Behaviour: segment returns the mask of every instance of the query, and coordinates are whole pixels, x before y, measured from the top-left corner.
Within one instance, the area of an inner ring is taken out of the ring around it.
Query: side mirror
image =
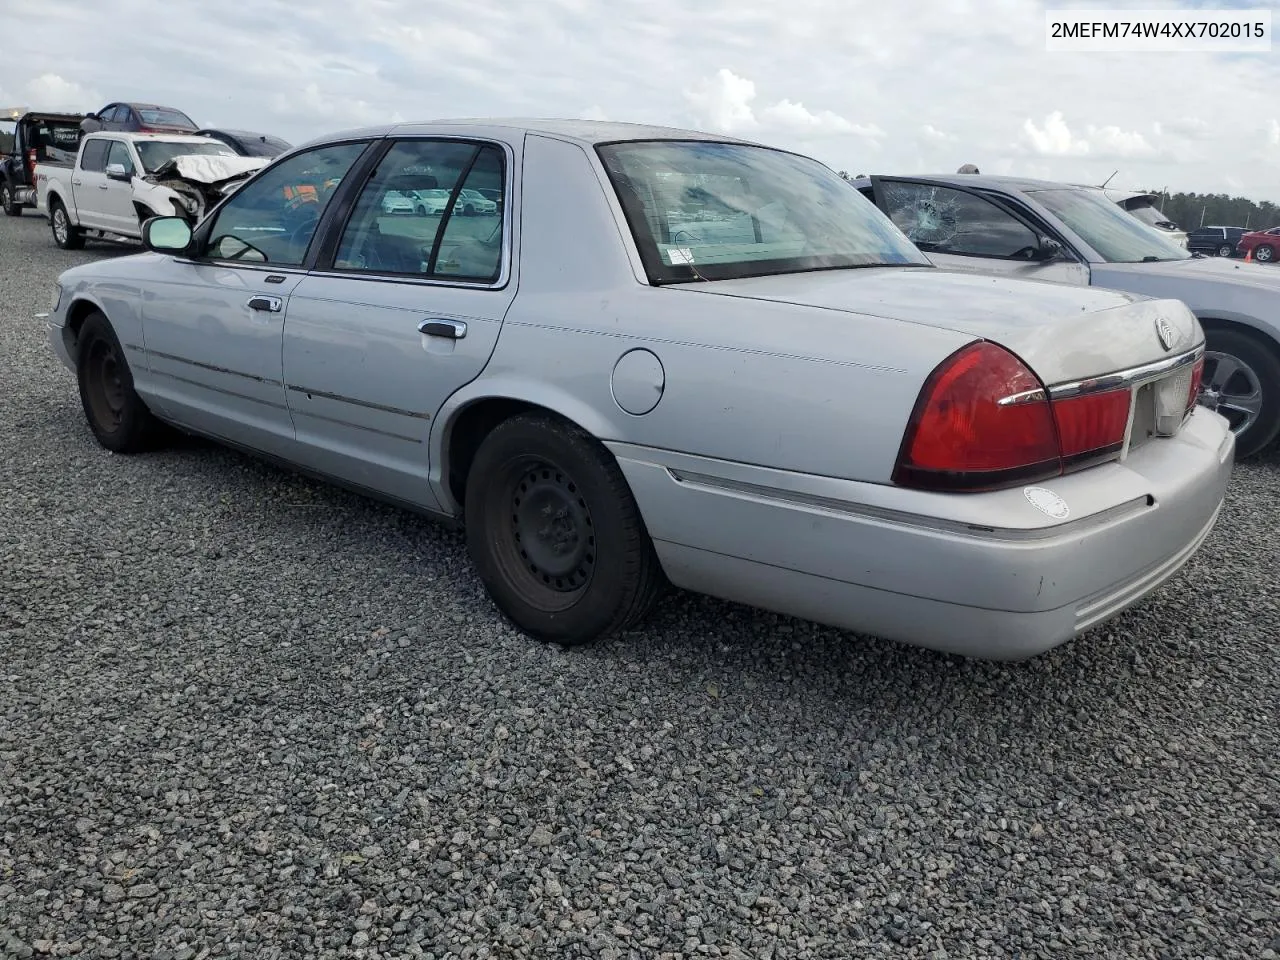
[[[122,164],[116,163],[111,163],[106,166],[105,173],[108,179],[129,183],[132,179],[130,174]]]
[[[1046,236],[1039,237],[1038,254],[1037,259],[1043,262],[1047,262],[1057,259],[1063,255],[1063,245],[1054,239]]]
[[[147,220],[142,227],[142,243],[149,250],[166,253],[184,254],[191,245],[193,233],[190,225],[184,218],[176,217],[154,217]]]

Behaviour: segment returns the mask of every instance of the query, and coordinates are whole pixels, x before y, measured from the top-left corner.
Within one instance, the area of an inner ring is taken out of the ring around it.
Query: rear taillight
[[[920,489],[959,491],[984,490],[1061,475],[1065,470],[1112,454],[1122,448],[1129,421],[1131,397],[1129,390],[1108,391],[1051,401],[1043,384],[1017,356],[993,343],[981,341],[962,348],[937,367],[924,385],[910,420],[893,477],[895,483]]]
[[[1202,387],[1205,362],[1205,358],[1202,353],[1193,366],[1185,412],[1190,413],[1198,402]]]

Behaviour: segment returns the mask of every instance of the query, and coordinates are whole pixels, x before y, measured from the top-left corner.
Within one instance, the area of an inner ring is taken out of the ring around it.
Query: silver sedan
[[[1232,469],[1234,438],[1222,416],[1196,405],[1205,333],[1184,304],[1112,291],[954,273],[933,267],[887,217],[816,160],[742,141],[624,123],[491,121],[405,125],[349,132],[307,144],[275,160],[196,226],[161,217],[145,225],[146,253],[73,268],[61,276],[48,326],[53,349],[77,375],[86,420],[101,444],[124,454],[154,447],[172,427],[217,439],[401,505],[465,524],[469,551],[494,602],[521,629],[537,639],[577,645],[629,627],[645,616],[668,584],[940,650],[1004,660],[1034,656],[1115,615],[1177,573],[1213,528]],[[411,183],[452,192],[452,212],[439,218],[386,216],[381,198]],[[500,217],[461,217],[455,198],[468,189],[499,192]]]

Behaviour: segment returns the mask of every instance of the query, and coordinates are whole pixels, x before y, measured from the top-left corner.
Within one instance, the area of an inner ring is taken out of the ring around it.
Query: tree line
[[[1160,190],[1151,190],[1164,198],[1160,205],[1167,217],[1186,231],[1201,226],[1232,226],[1245,227],[1252,230],[1261,230],[1280,225],[1280,207],[1268,201],[1259,203],[1243,197],[1232,197],[1225,194],[1208,194],[1186,193],[1161,194]]]

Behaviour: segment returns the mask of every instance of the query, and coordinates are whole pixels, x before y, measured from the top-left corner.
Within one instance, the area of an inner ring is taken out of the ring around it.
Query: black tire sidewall
[[[97,441],[106,449],[119,453],[137,452],[147,447],[154,424],[153,416],[134,389],[132,374],[124,351],[106,316],[96,311],[85,320],[78,339],[76,372],[82,406],[88,424]],[[97,423],[89,399],[88,371],[87,360],[95,341],[104,341],[116,354],[122,369],[125,391],[125,401],[120,423],[115,431],[107,431]]]
[[[652,548],[644,537],[638,543],[629,536],[630,524],[638,518],[633,502],[619,502],[618,477],[609,476],[609,466],[592,447],[593,440],[544,418],[520,416],[500,425],[483,441],[469,472],[465,509],[468,550],[486,588],[499,608],[519,629],[540,640],[575,646],[615,627],[630,601],[635,560],[629,551]],[[497,556],[496,540],[507,535],[504,528],[511,510],[504,490],[510,462],[531,455],[548,461],[571,478],[589,507],[594,532],[596,561],[591,580],[581,596],[567,609],[551,613],[529,603],[509,581]]]
[[[1210,328],[1206,332],[1206,349],[1211,352],[1223,353],[1237,358],[1251,368],[1258,377],[1263,395],[1263,405],[1258,418],[1252,426],[1236,437],[1237,458],[1246,458],[1259,452],[1270,444],[1280,432],[1280,357],[1256,336],[1239,330]]]

